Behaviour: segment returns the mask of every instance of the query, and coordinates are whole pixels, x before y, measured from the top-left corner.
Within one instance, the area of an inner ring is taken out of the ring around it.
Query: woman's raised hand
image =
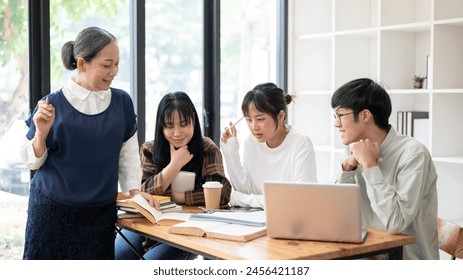
[[[38,109],[34,115],[33,118],[34,123],[36,127],[36,132],[41,134],[45,136],[45,138],[48,134],[54,122],[55,118],[55,109],[53,105],[49,103],[48,102],[48,97],[46,100],[42,100],[38,102]]]
[[[227,143],[227,140],[232,137],[236,137],[237,133],[235,126],[232,122],[229,122],[229,127],[226,127],[225,130],[222,135],[221,140],[223,143]]]

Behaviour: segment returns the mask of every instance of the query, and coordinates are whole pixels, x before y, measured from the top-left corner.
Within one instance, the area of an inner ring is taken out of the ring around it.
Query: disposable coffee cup
[[[206,209],[216,209],[220,207],[220,203],[221,193],[223,185],[219,182],[213,181],[208,181],[203,184],[203,188],[205,199],[205,203]]]

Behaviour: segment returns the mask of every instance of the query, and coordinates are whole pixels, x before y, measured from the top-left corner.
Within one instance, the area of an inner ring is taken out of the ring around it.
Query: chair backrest
[[[438,218],[437,224],[438,234],[438,238],[439,248],[443,251],[451,255],[452,259],[459,258],[463,258],[463,223],[450,221],[440,218]]]

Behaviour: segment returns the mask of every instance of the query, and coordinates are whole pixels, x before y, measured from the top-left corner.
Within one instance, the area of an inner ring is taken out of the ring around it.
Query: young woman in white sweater
[[[287,110],[287,105],[291,103],[293,99],[291,95],[287,94],[273,83],[264,83],[256,86],[245,95],[241,108],[251,133],[244,141],[243,158],[241,159],[239,152],[239,146],[236,127],[230,123],[230,127],[225,129],[221,138],[221,147],[225,160],[229,178],[233,187],[230,203],[236,206],[265,207],[263,196],[263,181],[317,182],[316,165],[313,145],[309,136],[297,132],[290,125],[286,124]]]

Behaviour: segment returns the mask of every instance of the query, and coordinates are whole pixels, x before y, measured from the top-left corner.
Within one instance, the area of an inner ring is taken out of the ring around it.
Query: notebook
[[[325,241],[358,243],[362,242],[366,234],[366,230],[362,230],[360,203],[360,187],[356,184],[333,184],[311,183],[269,182],[264,182],[263,190],[266,212],[267,232],[270,237],[274,238]]]
[[[193,172],[183,171],[179,171],[179,172],[174,179],[171,184],[173,190],[179,192],[193,191],[195,184],[195,173]]]

